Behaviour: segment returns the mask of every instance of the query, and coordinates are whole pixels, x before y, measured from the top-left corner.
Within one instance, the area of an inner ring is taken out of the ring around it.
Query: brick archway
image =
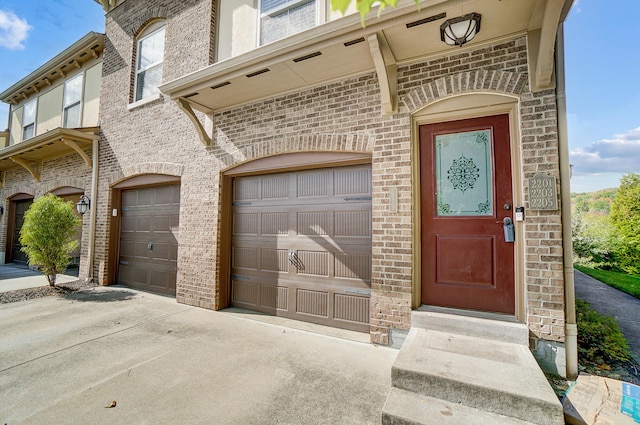
[[[113,186],[123,181],[139,175],[152,174],[168,175],[169,176],[180,177],[183,175],[184,165],[175,163],[163,162],[147,162],[135,164],[135,165],[123,168],[121,172],[112,173],[109,178],[109,185]]]
[[[512,72],[492,70],[478,70],[441,77],[410,91],[400,99],[401,104],[412,114],[437,101],[451,96],[475,93],[485,93],[504,94],[519,97],[528,91],[528,78],[526,74],[517,74]]]
[[[300,135],[290,135],[277,140],[267,141],[245,147],[238,152],[233,154],[226,154],[218,159],[221,164],[221,172],[242,163],[266,157],[282,154],[301,152],[334,152],[371,153],[376,139],[374,135],[359,133],[354,134],[322,134]]]

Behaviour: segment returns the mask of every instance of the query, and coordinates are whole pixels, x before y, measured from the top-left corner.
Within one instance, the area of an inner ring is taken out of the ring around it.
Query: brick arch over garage
[[[248,146],[236,152],[226,154],[218,159],[222,171],[246,162],[272,156],[302,152],[330,152],[363,153],[371,154],[376,138],[371,134],[356,133],[352,134],[326,134],[292,135],[273,140],[263,142]]]
[[[166,176],[182,177],[184,170],[184,165],[175,163],[163,162],[147,162],[143,163],[139,163],[132,166],[126,167],[120,172],[112,173],[109,177],[109,183],[111,187],[125,180],[141,175],[149,174],[168,175]]]
[[[490,70],[479,70],[450,75],[439,78],[411,90],[401,97],[400,101],[410,113],[415,113],[424,107],[444,98],[459,95],[477,93],[492,93],[509,95],[519,97],[528,90],[528,75],[504,71]]]

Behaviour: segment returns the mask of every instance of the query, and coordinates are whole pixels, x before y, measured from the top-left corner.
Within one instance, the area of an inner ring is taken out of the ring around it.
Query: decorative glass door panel
[[[494,216],[493,202],[491,130],[482,130],[439,135],[435,136],[435,169],[437,208],[437,216]]]

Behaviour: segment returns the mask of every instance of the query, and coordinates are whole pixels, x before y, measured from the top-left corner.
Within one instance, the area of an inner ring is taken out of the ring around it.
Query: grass
[[[640,276],[621,273],[590,268],[578,265],[574,265],[574,268],[608,285],[633,296],[640,299]]]

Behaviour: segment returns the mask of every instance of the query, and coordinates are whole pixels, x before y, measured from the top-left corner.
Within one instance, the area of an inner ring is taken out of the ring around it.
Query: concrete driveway
[[[390,387],[390,368],[397,354],[396,350],[286,327],[276,321],[269,323],[248,319],[249,315],[211,311],[178,304],[173,299],[127,289],[102,287],[61,298],[50,297],[0,306],[0,424],[59,424],[80,423],[105,424],[380,424],[380,413]],[[117,407],[106,408],[114,400]]]

